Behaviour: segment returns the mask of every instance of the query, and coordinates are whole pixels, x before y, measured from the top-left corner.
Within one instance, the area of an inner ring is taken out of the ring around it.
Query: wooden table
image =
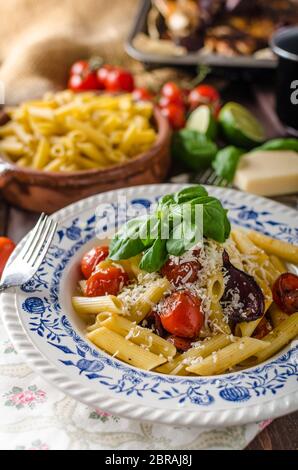
[[[298,412],[278,419],[272,423],[261,433],[260,433],[248,447],[249,450],[298,450]],[[8,236],[17,242],[27,233],[36,222],[38,215],[22,211],[8,206],[2,201],[0,201],[0,234]],[[289,197],[279,198],[281,201],[297,208],[297,199]]]

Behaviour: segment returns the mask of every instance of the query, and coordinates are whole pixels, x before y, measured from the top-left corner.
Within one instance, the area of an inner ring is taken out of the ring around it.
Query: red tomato
[[[13,241],[12,241],[8,238],[4,237],[0,237],[0,277],[1,277],[4,270],[6,264],[11,254],[15,248],[15,245]]]
[[[158,104],[160,108],[165,108],[171,105],[175,105],[184,109],[185,109],[183,101],[182,101],[179,99],[176,101],[166,96],[161,96],[159,100],[158,99]]]
[[[110,72],[116,68],[112,65],[106,64],[104,65],[98,69],[97,73],[97,77],[98,85],[100,89],[104,89],[106,88],[107,78]]]
[[[182,291],[180,292],[175,292],[166,299],[164,303],[162,313],[160,314],[162,326],[170,333],[173,335],[185,338],[192,338],[197,337],[203,324],[204,317],[201,308],[201,300],[187,291]]]
[[[262,339],[264,337],[268,334],[269,334],[272,329],[269,322],[268,321],[264,316],[258,324],[254,332],[253,337],[258,339]]]
[[[213,107],[218,107],[220,100],[220,96],[217,90],[213,87],[209,85],[198,85],[189,93],[188,100],[190,108],[193,109],[203,104],[211,105]]]
[[[132,93],[132,98],[136,101],[149,101],[153,100],[154,97],[153,96],[146,88],[135,88]]]
[[[70,70],[70,75],[81,75],[86,71],[89,69],[89,65],[88,61],[80,60],[82,61],[78,61],[73,64]]]
[[[68,88],[75,92],[81,92],[98,89],[98,83],[96,73],[94,72],[86,71],[88,72],[81,74],[83,75],[72,75],[69,80],[68,84]]]
[[[189,261],[180,263],[176,263],[169,259],[161,269],[161,274],[167,278],[175,287],[177,287],[186,283],[192,283],[198,280],[198,274],[201,268],[200,262],[193,260],[195,261]]]
[[[134,88],[134,79],[131,73],[123,69],[119,68],[115,68],[109,72],[105,81],[106,90],[112,92],[117,92],[121,91],[132,92]]]
[[[194,339],[187,338],[183,338],[176,336],[172,335],[167,338],[167,341],[171,342],[176,348],[179,352],[184,352],[188,350],[191,346],[191,343],[195,341]]]
[[[92,249],[83,256],[81,263],[81,270],[85,278],[88,279],[91,275],[99,263],[107,258],[109,253],[109,247],[107,246],[99,246]]]
[[[161,92],[162,97],[169,99],[169,103],[183,105],[184,103],[184,94],[181,88],[173,82],[168,82],[163,85]]]
[[[282,273],[275,282],[272,288],[273,295],[273,299],[279,308],[285,313],[290,314],[298,312],[298,276],[292,273]]]
[[[122,288],[129,283],[129,277],[127,273],[119,266],[119,267],[111,265],[107,268],[95,271],[87,281],[86,288],[86,296],[91,297],[97,296],[112,295],[117,295]]]
[[[178,130],[184,127],[186,122],[184,107],[183,107],[179,105],[171,104],[166,107],[162,108],[161,109],[162,114],[168,119],[169,123],[174,130]]]

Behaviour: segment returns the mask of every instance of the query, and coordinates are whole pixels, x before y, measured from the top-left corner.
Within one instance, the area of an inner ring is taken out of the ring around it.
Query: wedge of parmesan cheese
[[[255,151],[242,156],[235,177],[234,182],[235,186],[242,190],[259,195],[268,196],[287,194],[298,192],[298,153],[293,151]]]

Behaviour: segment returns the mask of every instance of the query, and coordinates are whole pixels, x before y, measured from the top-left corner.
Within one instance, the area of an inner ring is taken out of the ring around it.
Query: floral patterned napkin
[[[54,388],[32,371],[15,351],[0,320],[0,450],[48,450],[121,449],[136,450],[181,449],[185,450],[204,449],[243,449],[269,422],[258,423],[221,429],[205,430],[198,428],[172,426],[138,422],[114,416],[97,409],[93,409],[70,398]]]

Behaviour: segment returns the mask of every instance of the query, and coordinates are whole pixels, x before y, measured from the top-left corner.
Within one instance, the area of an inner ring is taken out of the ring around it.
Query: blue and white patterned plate
[[[27,284],[13,292],[1,295],[1,308],[8,331],[17,349],[27,357],[29,363],[49,381],[73,397],[90,405],[130,418],[193,426],[222,426],[246,423],[279,416],[298,409],[298,341],[294,341],[280,353],[262,365],[247,370],[214,377],[173,377],[140,370],[125,364],[94,347],[84,336],[84,326],[71,307],[71,299],[79,274],[78,266],[82,254],[95,243],[96,208],[102,203],[115,203],[119,196],[125,196],[130,207],[147,207],[156,202],[160,196],[181,189],[182,185],[165,185],[142,186],[108,192],[79,202],[60,211],[53,216],[59,223],[59,228],[46,259],[33,279]],[[266,199],[228,189],[208,187],[209,192],[220,199],[229,212],[229,216],[233,224],[252,229],[298,245],[298,221],[297,212]]]

